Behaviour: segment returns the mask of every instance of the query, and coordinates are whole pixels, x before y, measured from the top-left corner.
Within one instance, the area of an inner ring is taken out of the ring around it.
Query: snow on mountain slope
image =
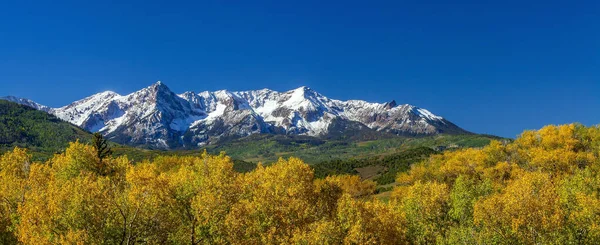
[[[168,87],[159,81],[151,86],[127,95],[122,95],[109,91],[93,95],[60,108],[50,108],[26,99],[11,97],[2,98],[31,106],[48,112],[90,131],[103,133],[109,138],[118,142],[133,145],[144,145],[159,148],[195,147],[231,137],[242,137],[257,133],[296,134],[315,136],[326,136],[333,123],[343,121],[357,123],[373,130],[404,135],[424,135],[442,133],[468,133],[445,119],[435,115],[427,110],[410,105],[397,105],[395,101],[384,103],[371,103],[359,100],[342,101],[330,99],[307,87],[302,87],[285,92],[279,92],[267,89],[235,92],[223,90],[212,92],[207,91],[198,93],[186,92],[178,95],[170,91]]]
[[[1,100],[5,100],[17,103],[31,107],[37,110],[46,111],[44,112],[48,112],[52,109],[50,107],[43,105],[37,103],[28,99],[23,98],[19,98],[12,96],[3,96],[5,97],[0,97]]]
[[[120,96],[112,91],[107,91],[105,92],[99,93],[75,102],[63,107],[49,110],[51,113],[64,120],[83,127],[84,128],[94,128],[95,130],[90,131],[98,131],[103,127],[99,127],[102,120],[98,121],[98,114],[103,114],[104,112],[115,108],[111,100]],[[89,121],[94,121],[95,124],[89,125]]]

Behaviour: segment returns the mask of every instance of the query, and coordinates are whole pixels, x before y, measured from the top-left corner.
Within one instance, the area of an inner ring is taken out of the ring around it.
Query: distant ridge
[[[234,92],[223,90],[212,92],[185,92],[181,94],[175,94],[161,81],[127,95],[120,95],[111,91],[99,93],[59,108],[51,108],[26,99],[9,96],[0,98],[29,106],[47,112],[92,132],[100,132],[113,141],[129,145],[165,149],[184,148],[192,148],[213,143],[223,139],[237,138],[260,133],[272,134],[303,135],[318,137],[332,137],[332,135],[355,135],[367,130],[370,134],[419,136],[441,134],[472,134],[447,120],[424,109],[408,104],[398,105],[395,100],[387,103],[371,103],[360,100],[343,101],[331,99],[305,86],[285,92],[279,92],[268,89]]]

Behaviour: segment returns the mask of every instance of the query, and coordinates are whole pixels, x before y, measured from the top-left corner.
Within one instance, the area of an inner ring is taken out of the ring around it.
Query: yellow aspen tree
[[[447,185],[435,182],[429,182],[423,183],[418,180],[415,184],[403,190],[401,195],[397,195],[397,201],[400,209],[405,215],[408,224],[407,235],[414,243],[421,244],[429,244],[441,241],[450,223],[450,219],[448,215],[449,207],[449,191]]]
[[[194,159],[194,165],[200,176],[199,181],[198,190],[192,200],[191,207],[195,217],[196,223],[194,231],[197,237],[197,242],[205,244],[227,244],[226,235],[231,232],[225,225],[225,220],[227,216],[236,202],[240,193],[236,180],[237,175],[233,168],[233,161],[223,153],[217,156],[209,155],[205,151],[201,158]]]
[[[540,172],[527,172],[518,179],[513,181],[500,193],[492,195],[477,202],[474,209],[474,222],[482,228],[482,239],[487,242],[511,242],[523,244],[529,244],[550,243],[557,240],[564,224],[564,211],[560,208],[559,198],[556,188],[548,174]]]
[[[14,244],[17,242],[16,231],[16,226],[19,222],[18,206],[24,201],[25,194],[30,165],[31,165],[30,158],[25,149],[15,148],[12,152],[8,152],[0,156],[0,244]]]
[[[99,176],[93,168],[96,158],[94,154],[94,149],[90,146],[75,142],[70,145],[63,154],[55,155],[47,164],[36,164],[32,165],[28,181],[28,189],[25,195],[24,202],[19,207],[19,212],[21,219],[19,226],[19,240],[25,244],[66,244],[89,243],[98,244],[111,240],[111,233],[107,232],[107,225],[111,223],[111,218],[116,216],[110,204],[110,176]],[[113,161],[107,159],[108,166],[115,171],[120,168],[112,165]]]
[[[330,182],[322,179],[316,179],[314,182],[314,191],[316,196],[315,207],[315,216],[320,218],[324,220],[331,220],[335,219],[337,208],[339,198],[343,195],[344,191],[340,186],[335,183]],[[322,229],[332,224],[322,224],[315,228]]]
[[[561,181],[559,189],[560,200],[561,206],[565,213],[566,221],[563,241],[561,242],[575,244],[595,244],[600,243],[600,199],[598,195],[600,192],[600,176],[588,169],[578,171],[576,174],[567,177]]]
[[[293,235],[292,243],[296,244],[311,245],[329,245],[340,244],[344,243],[344,236],[345,234],[342,230],[341,226],[336,221],[324,219],[310,224],[306,229],[296,230]]]
[[[265,167],[260,165],[252,172],[240,176],[240,184],[242,188],[240,199],[232,208],[226,219],[228,229],[236,232],[229,232],[230,242],[237,244],[272,244],[291,243],[293,236],[297,230],[303,230],[317,219],[315,215],[316,207],[313,179],[313,170],[298,158],[291,158],[287,160],[281,159],[271,166]]]
[[[161,175],[156,165],[149,162],[144,162],[134,166],[130,166],[127,171],[126,178],[126,186],[120,198],[116,199],[113,205],[118,211],[119,220],[115,226],[115,231],[119,236],[118,244],[128,244],[139,242],[154,244],[165,244],[170,242],[170,234],[175,233],[177,228],[181,223],[179,219],[169,208],[173,201],[165,197],[168,190],[168,179]]]
[[[349,194],[353,197],[361,197],[370,195],[374,193],[376,185],[376,183],[370,180],[361,180],[360,176],[354,175],[336,175],[332,176],[328,176],[323,180],[315,180],[319,182],[323,181],[332,183],[340,187],[344,192]]]
[[[52,216],[56,214],[47,207],[48,199],[47,195],[49,187],[50,181],[54,178],[54,174],[51,168],[45,164],[32,164],[30,168],[30,172],[27,185],[30,187],[25,193],[25,200],[18,208],[20,219],[17,230],[18,238],[19,242],[26,244],[52,244],[53,241],[47,236],[51,234],[50,226],[51,228]]]
[[[343,235],[343,244],[408,244],[406,237],[406,223],[405,218],[402,213],[394,210],[392,206],[385,204],[378,200],[368,201],[357,200],[353,198],[347,193],[339,200],[337,217],[339,225]]]

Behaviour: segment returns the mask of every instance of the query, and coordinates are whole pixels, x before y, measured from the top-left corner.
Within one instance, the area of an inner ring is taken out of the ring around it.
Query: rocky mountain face
[[[359,100],[340,101],[328,98],[307,87],[302,87],[285,92],[279,92],[267,89],[237,92],[223,90],[212,92],[207,91],[198,93],[190,92],[175,94],[164,83],[158,82],[151,86],[127,95],[121,95],[109,91],[96,94],[60,108],[51,108],[26,99],[11,97],[2,98],[48,112],[92,132],[100,132],[110,139],[119,143],[165,149],[200,146],[226,139],[237,138],[259,133],[301,135],[320,137],[343,134],[352,135],[364,130],[386,134],[419,136],[444,133],[453,134],[470,134],[442,117],[435,115],[427,110],[406,104],[400,106],[394,101],[386,103],[371,103]]]

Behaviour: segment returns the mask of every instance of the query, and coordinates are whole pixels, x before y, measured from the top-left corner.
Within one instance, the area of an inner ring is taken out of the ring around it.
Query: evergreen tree
[[[96,155],[98,159],[96,169],[99,174],[104,175],[108,174],[106,165],[103,161],[103,160],[112,155],[112,149],[109,147],[108,142],[100,133],[97,132],[93,134],[92,141],[92,145],[96,151]]]

